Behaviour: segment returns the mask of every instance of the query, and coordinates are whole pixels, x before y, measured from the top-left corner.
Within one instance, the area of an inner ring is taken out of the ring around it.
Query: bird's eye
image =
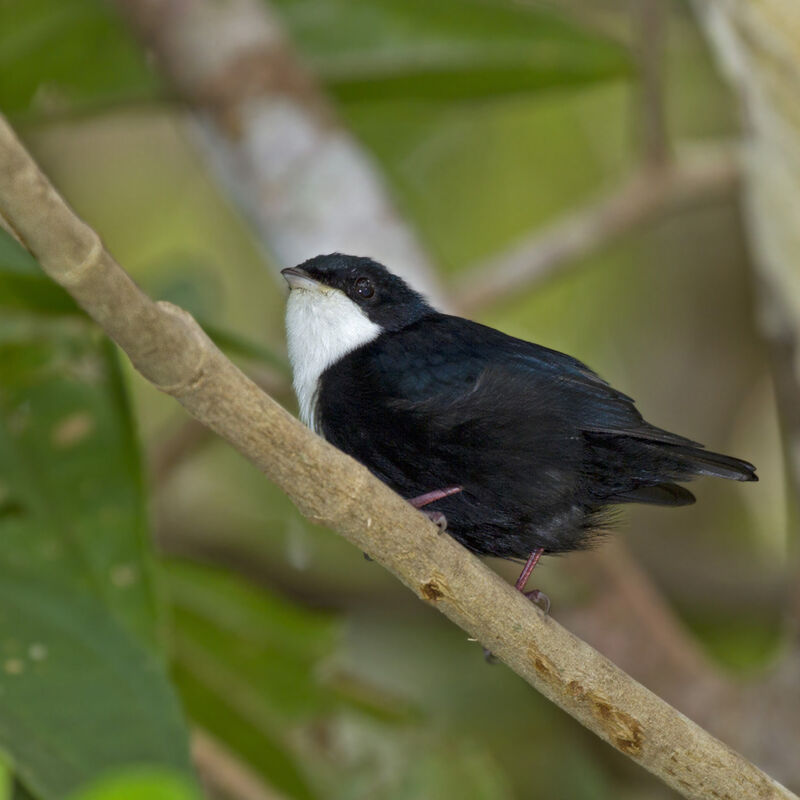
[[[354,286],[356,294],[361,298],[368,299],[374,295],[374,287],[370,279],[365,277],[360,277],[355,282]]]

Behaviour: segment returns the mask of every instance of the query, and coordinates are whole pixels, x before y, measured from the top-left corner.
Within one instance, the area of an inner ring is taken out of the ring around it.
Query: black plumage
[[[757,480],[753,464],[703,449],[702,445],[646,423],[628,396],[614,389],[581,362],[569,356],[462,318],[439,313],[398,278],[370,259],[335,254],[318,257],[284,273],[300,294],[320,286],[325,297],[343,294],[367,320],[354,319],[352,339],[358,344],[325,364],[317,379],[307,421],[333,444],[357,459],[401,495],[409,498],[455,485],[463,490],[430,504],[446,516],[449,533],[474,553],[523,559],[541,548],[548,554],[583,548],[606,522],[609,506],[633,502],[679,507],[694,502],[693,494],[678,484],[702,475],[749,481]],[[292,329],[306,324],[301,317],[289,319],[290,352],[297,382],[306,348],[326,337],[326,327],[311,331]],[[329,334],[336,336],[336,324],[330,325]]]

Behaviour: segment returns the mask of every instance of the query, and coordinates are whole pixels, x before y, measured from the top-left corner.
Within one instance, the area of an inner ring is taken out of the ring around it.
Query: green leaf
[[[290,371],[286,360],[262,344],[211,323],[198,318],[198,322],[215,344],[229,355],[255,361],[261,362],[274,368],[289,378]]]
[[[29,112],[55,114],[96,107],[123,100],[154,97],[157,90],[157,83],[146,66],[144,56],[108,4],[99,0],[3,0],[0,4],[2,19],[0,26],[0,105],[6,113]]]
[[[18,309],[54,314],[69,314],[80,313],[79,308],[68,294],[45,274],[34,258],[23,248],[4,230],[0,227],[0,307]]]
[[[262,344],[219,325],[215,322],[220,306],[220,299],[223,289],[219,275],[219,267],[208,263],[204,256],[190,253],[178,253],[159,260],[155,273],[157,277],[144,285],[149,295],[175,304],[191,313],[215,344],[229,355],[263,363],[274,368],[287,377],[290,373],[286,359]]]
[[[294,798],[311,799],[314,795],[292,751],[290,741],[291,726],[334,707],[336,695],[326,690],[319,669],[322,658],[330,654],[337,639],[336,625],[329,616],[301,610],[267,592],[259,591],[218,570],[174,562],[168,569],[172,606],[175,676],[189,715],[240,754],[276,788]]]
[[[160,769],[137,769],[124,771],[101,779],[89,787],[76,793],[70,800],[202,800],[194,785],[187,782],[182,775]]]
[[[13,775],[10,766],[0,753],[0,800],[11,800],[12,796],[13,783]]]
[[[146,644],[157,642],[157,613],[140,456],[114,347],[87,321],[76,318],[61,322],[42,319],[0,324],[0,511],[0,567],[26,571],[52,583],[90,592]]]
[[[0,646],[3,652],[0,667],[0,744],[14,756],[16,774],[37,798],[62,798],[110,767],[145,764],[160,765],[190,774],[185,730],[178,705],[163,672],[161,660],[122,629],[110,615],[87,594],[54,587],[25,573],[15,574],[5,568],[0,579]]]
[[[115,350],[88,320],[76,316],[62,319],[21,315],[0,318],[0,658],[0,746],[13,757],[17,777],[35,797],[56,800],[112,767],[140,764],[162,765],[190,774],[186,733],[177,701],[166,678],[157,645],[161,637],[139,451]]]
[[[401,98],[433,100],[473,99],[590,83],[627,76],[632,72],[631,59],[621,46],[597,34],[584,29],[548,9],[508,3],[477,0],[376,0],[367,4],[356,0],[278,0],[277,4],[296,39],[326,83],[343,101]]]

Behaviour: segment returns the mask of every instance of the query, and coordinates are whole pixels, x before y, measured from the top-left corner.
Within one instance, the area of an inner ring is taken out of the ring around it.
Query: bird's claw
[[[421,510],[439,529],[439,533],[444,533],[447,529],[447,520],[445,515],[441,511],[429,510]]]
[[[529,600],[540,608],[547,617],[549,615],[551,607],[551,602],[549,596],[540,590],[535,589],[523,593]]]

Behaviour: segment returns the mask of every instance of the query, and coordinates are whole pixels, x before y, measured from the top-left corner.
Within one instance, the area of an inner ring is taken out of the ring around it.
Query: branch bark
[[[189,314],[170,304],[150,300],[104,248],[98,235],[74,215],[32,160],[4,119],[0,116],[0,208],[48,274],[65,288],[122,348],[142,375],[223,437],[284,490],[308,519],[333,528],[392,572],[422,600],[433,605],[488,648],[529,683],[611,745],[645,767],[687,798],[793,798],[797,797],[635,681],[602,656],[537,609],[453,539],[439,534],[434,525],[355,461],[317,437],[258,388],[218,350]]]
[[[163,74],[193,111],[194,130],[216,176],[257,231],[264,247],[281,266],[294,265],[317,254],[338,251],[370,256],[393,267],[421,291],[438,300],[441,294],[435,273],[414,231],[401,219],[371,158],[337,119],[335,110],[291,47],[268,3],[262,0],[114,0],[159,64]]]

